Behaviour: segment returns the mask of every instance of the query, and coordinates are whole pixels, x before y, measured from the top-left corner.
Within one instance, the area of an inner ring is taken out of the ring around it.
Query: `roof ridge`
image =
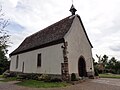
[[[70,17],[72,16],[68,16],[68,17],[62,19],[52,24],[51,24],[48,26],[32,34],[26,37],[27,38],[28,38],[33,35],[34,35],[43,31],[47,28],[51,27],[59,22],[60,22],[68,18],[71,19]],[[75,16],[74,14],[73,18]]]

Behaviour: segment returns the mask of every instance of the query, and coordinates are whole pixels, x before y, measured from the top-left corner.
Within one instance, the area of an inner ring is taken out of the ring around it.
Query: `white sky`
[[[6,16],[5,18],[10,19],[10,25],[6,28],[8,29],[10,34],[11,34],[11,40],[13,43],[9,49],[9,53],[10,53],[19,46],[19,45],[25,38],[26,37],[56,22],[72,14],[69,11],[70,8],[72,3],[72,0],[0,0],[0,4],[1,4],[3,8],[3,12],[4,12]],[[94,46],[93,51],[93,57],[96,58],[95,54],[102,55],[106,54],[107,55],[110,57],[115,56],[119,61],[120,59],[120,16],[120,0],[74,0],[74,5],[77,10],[77,12],[76,13],[80,15],[84,25],[89,38],[93,46]]]

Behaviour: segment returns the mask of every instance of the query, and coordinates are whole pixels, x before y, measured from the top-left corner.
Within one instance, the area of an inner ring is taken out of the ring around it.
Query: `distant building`
[[[75,15],[75,12],[76,10],[72,4],[72,6],[70,10],[72,13],[72,15],[65,18],[61,20],[34,34],[28,37],[21,43],[19,47],[10,54],[11,58],[10,71],[16,72],[29,73],[34,73],[55,75],[60,77],[64,79],[69,79],[70,75],[73,73],[74,73],[78,76],[82,77],[85,76],[85,77],[89,75],[94,74],[93,62],[92,57],[92,45],[88,37],[80,17],[79,15]]]

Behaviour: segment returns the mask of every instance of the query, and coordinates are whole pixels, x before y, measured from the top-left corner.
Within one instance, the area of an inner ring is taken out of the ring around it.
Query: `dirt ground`
[[[88,80],[85,82],[79,84],[73,85],[67,87],[61,88],[46,88],[48,89],[40,88],[32,88],[20,86],[18,86],[14,84],[16,82],[6,82],[8,83],[4,82],[0,82],[0,90],[120,90],[120,79],[112,79],[100,78],[102,79],[98,79]]]

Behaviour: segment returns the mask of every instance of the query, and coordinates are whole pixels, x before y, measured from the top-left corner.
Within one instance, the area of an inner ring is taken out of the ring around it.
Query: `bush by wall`
[[[76,81],[77,80],[76,75],[77,74],[73,73],[71,75],[71,81]]]

